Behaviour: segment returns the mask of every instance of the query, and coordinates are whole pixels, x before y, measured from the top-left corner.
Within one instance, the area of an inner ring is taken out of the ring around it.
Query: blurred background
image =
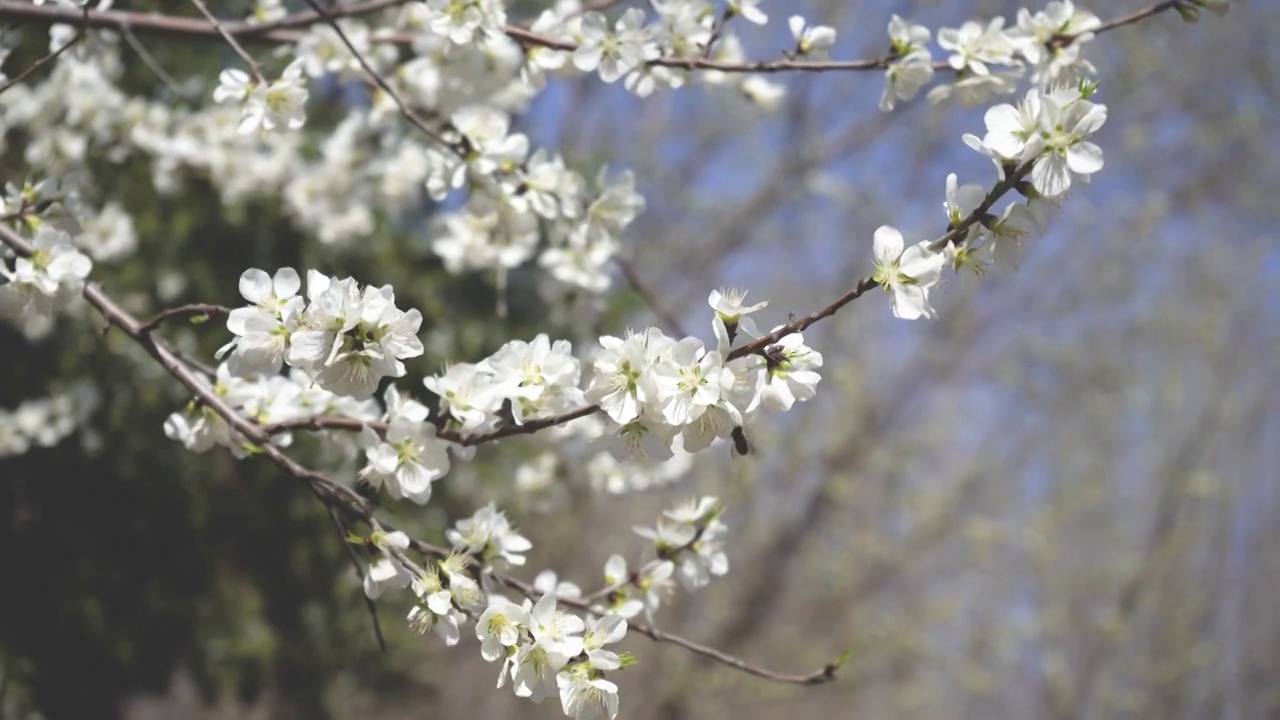
[[[807,673],[849,651],[836,682],[811,688],[774,684],[636,635],[623,644],[640,662],[617,675],[625,718],[1280,718],[1280,230],[1280,45],[1280,4],[1239,0],[1228,15],[1187,26],[1173,12],[1105,35],[1089,45],[1110,117],[1097,138],[1107,163],[1091,184],[1077,184],[1016,271],[994,268],[975,281],[949,277],[934,298],[938,321],[895,321],[883,293],[871,293],[804,335],[827,358],[817,398],[754,427],[755,457],[733,460],[723,445],[696,457],[691,467],[610,483],[566,462],[547,482],[521,482],[516,469],[557,446],[536,436],[486,446],[437,485],[429,507],[387,505],[386,515],[436,543],[454,520],[495,499],[534,543],[523,578],[548,568],[590,590],[602,584],[601,564],[616,551],[635,562],[646,545],[628,529],[688,496],[717,495],[728,508],[730,573],[696,594],[677,592],[657,615],[657,626],[782,672]],[[536,706],[493,688],[497,668],[482,661],[468,632],[457,649],[406,630],[407,597],[391,595],[377,607],[389,648],[380,652],[356,574],[327,513],[301,485],[264,461],[192,454],[163,436],[162,421],[188,398],[120,333],[101,334],[86,312],[37,340],[0,325],[0,409],[63,391],[87,398],[79,431],[57,444],[0,459],[0,716],[7,718],[562,718],[555,699]],[[588,179],[603,165],[634,170],[648,207],[624,238],[630,270],[687,331],[711,342],[708,291],[733,284],[768,302],[764,325],[823,307],[870,271],[872,230],[893,223],[911,240],[939,235],[946,176],[990,186],[995,170],[960,137],[983,133],[982,108],[907,102],[888,115],[876,109],[884,78],[876,72],[777,76],[787,95],[772,111],[700,82],[642,101],[595,78],[556,80],[516,121],[537,146],[556,148]],[[90,136],[84,151],[100,206],[113,199],[132,217],[138,247],[129,257],[96,264],[94,278],[142,314],[187,301],[239,305],[235,281],[245,268],[309,267],[395,287],[401,305],[422,309],[427,350],[399,385],[425,397],[418,380],[451,360],[478,360],[509,339],[544,332],[576,342],[662,321],[619,272],[605,299],[571,306],[541,291],[532,265],[511,274],[508,317],[496,319],[492,277],[448,274],[427,248],[436,206],[421,195],[359,242],[321,244],[268,193],[229,198],[202,172],[183,168],[161,193],[149,154],[128,150],[130,128]],[[766,2],[770,26],[735,25],[751,57],[770,58],[791,45],[784,19],[794,11],[839,29],[836,58],[880,56],[892,12],[934,28],[1017,11],[1012,2]],[[209,83],[235,59],[218,43],[139,34],[118,40],[122,91],[163,100],[167,91],[132,42],[177,81]],[[35,134],[3,121],[2,178],[19,184],[31,171]],[[217,324],[167,329],[167,336],[207,362],[228,334]],[[5,69],[12,77],[48,49],[46,28],[26,23]],[[312,88],[309,128],[333,127],[346,100],[342,88]],[[1107,20],[1143,6],[1120,0],[1083,6]],[[299,440],[296,456],[325,468],[320,443]],[[186,2],[116,4],[194,16]],[[222,17],[245,17],[249,5],[216,5]],[[75,124],[65,108],[50,108],[51,122]],[[520,17],[534,16],[539,3],[512,3]]]

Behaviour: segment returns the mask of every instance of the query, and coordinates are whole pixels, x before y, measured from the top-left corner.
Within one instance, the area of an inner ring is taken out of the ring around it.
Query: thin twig
[[[165,71],[139,40],[128,25],[121,26],[121,31],[126,41],[137,54],[145,66],[149,68],[174,95],[181,97],[188,95],[180,87],[178,82]]]
[[[194,4],[213,26],[217,32],[248,66],[255,81],[260,84],[266,84],[266,79],[256,61],[249,55],[235,38],[235,36],[225,30],[220,22],[209,10],[202,0],[190,0]]]
[[[880,285],[870,275],[861,280],[851,289],[823,308],[808,315],[794,319],[768,334],[735,349],[727,355],[725,362],[752,354],[760,354],[786,336],[803,331],[815,323],[831,316],[850,303]],[[952,242],[963,243],[970,227],[981,221],[1000,198],[1021,184],[1033,165],[1030,161],[1006,173],[1006,177],[989,191],[981,204],[960,222],[953,225],[944,234],[930,242],[929,247],[936,253]],[[515,435],[529,434],[592,414],[600,410],[599,405],[588,405],[573,411],[519,425],[507,425],[486,433],[463,434],[444,429],[438,431],[439,437],[464,446],[472,446]],[[366,426],[383,435],[388,428],[385,423],[360,421],[352,418],[332,416],[314,416],[262,426],[268,436],[296,429],[320,430],[325,429],[338,429],[359,432]]]
[[[230,310],[223,306],[217,305],[196,303],[171,308],[161,311],[150,320],[142,324],[138,329],[140,333],[149,334],[161,325],[171,319],[183,317],[188,317],[201,321],[207,321],[216,317],[228,315]]]
[[[0,95],[22,81],[45,65],[55,60],[67,50],[78,43],[85,35],[85,30],[82,26],[71,39],[60,47],[37,60],[23,72],[0,85]]]
[[[794,319],[752,342],[736,348],[727,355],[725,362],[751,354],[760,354],[786,336],[803,331],[815,323],[832,315],[851,302],[879,285],[870,275],[861,280],[850,290],[825,307],[809,315]],[[953,242],[962,243],[969,228],[982,219],[1000,198],[1019,185],[1031,169],[1033,163],[1029,161],[1011,172],[988,193],[981,204],[965,218],[929,244],[930,249],[936,252]]]
[[[629,260],[620,257],[615,260],[622,271],[624,277],[654,315],[666,326],[668,331],[680,337],[688,336],[678,318],[667,309],[640,278]]]
[[[830,662],[812,673],[801,675],[780,672],[752,664],[738,657],[643,623],[628,621],[627,628],[655,641],[674,644],[695,654],[703,656],[751,675],[775,682],[808,686],[828,683],[836,679],[836,672],[842,663],[838,661]],[[545,593],[531,585],[507,576],[495,574],[494,578],[535,601]],[[588,601],[559,597],[558,603],[586,612],[597,612]]]
[[[462,433],[447,429],[437,429],[437,436],[454,444],[466,447],[478,445],[513,436],[535,433],[544,429],[565,424],[572,421],[596,413],[600,408],[596,405],[589,405],[562,414],[529,421],[519,425],[505,425],[491,431],[480,433]],[[320,415],[287,420],[260,426],[266,435],[275,435],[296,430],[339,430],[359,432],[367,428],[382,436],[388,431],[388,424],[380,421],[366,421],[348,417]]]
[[[346,549],[348,555],[352,562],[353,568],[362,588],[364,583],[364,569],[352,543],[348,541],[348,532],[337,509],[330,505],[328,509],[331,520],[338,532],[340,542]],[[377,613],[376,602],[361,590],[370,616],[377,641],[382,652],[386,652],[387,648],[385,639]]]
[[[707,60],[711,57],[715,44],[720,38],[726,24],[735,14],[734,7],[727,5],[714,22],[709,38],[703,50],[702,57]]]
[[[322,19],[326,20],[372,81],[393,100],[404,117],[421,132],[438,143],[448,148],[457,150],[452,143],[447,142],[438,132],[428,127],[412,110],[399,94],[366,60],[337,23],[336,18],[332,16],[313,0],[304,0]]]

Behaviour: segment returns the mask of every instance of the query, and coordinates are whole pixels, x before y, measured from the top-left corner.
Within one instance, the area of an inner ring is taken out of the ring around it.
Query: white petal
[[[251,303],[258,304],[270,297],[272,288],[271,278],[262,270],[256,268],[252,268],[243,272],[239,282],[239,290],[243,297]]]
[[[1095,173],[1103,168],[1103,154],[1101,148],[1092,142],[1080,142],[1070,148],[1067,154],[1067,164],[1071,171],[1084,175]]]
[[[278,270],[275,275],[273,281],[274,294],[278,298],[287,298],[296,295],[301,287],[301,281],[296,271],[290,267],[285,267]]]
[[[874,234],[873,248],[876,259],[883,263],[891,262],[897,259],[902,254],[904,242],[901,233],[892,226],[885,225],[879,227]]]

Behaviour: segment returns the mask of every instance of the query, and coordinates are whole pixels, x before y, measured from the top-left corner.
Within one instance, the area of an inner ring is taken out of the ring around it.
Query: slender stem
[[[338,24],[337,19],[320,6],[315,0],[305,0],[315,13],[326,21],[355,58],[369,78],[392,99],[404,117],[421,132],[441,145],[456,151],[454,145],[448,142],[436,131],[426,126],[392,86],[372,67]]]
[[[224,306],[207,304],[189,304],[163,310],[150,320],[142,324],[139,328],[140,333],[150,333],[169,320],[174,318],[187,317],[204,321],[229,314],[230,310]]]
[[[265,85],[267,81],[256,61],[245,50],[235,38],[235,36],[226,31],[218,19],[211,12],[202,0],[190,0],[212,25],[217,32],[247,65],[254,79],[257,83]]]
[[[665,307],[654,292],[642,281],[631,262],[624,258],[619,258],[615,261],[622,271],[624,277],[650,310],[666,327],[668,331],[682,337],[687,336],[678,318]]]
[[[177,81],[161,66],[138,39],[129,26],[121,26],[121,31],[126,41],[137,54],[144,64],[148,67],[175,96],[181,97],[187,94],[179,85]]]
[[[0,85],[0,95],[22,81],[45,65],[55,60],[66,51],[83,39],[85,35],[85,30],[82,26],[70,40],[55,50],[40,58],[24,71]]]

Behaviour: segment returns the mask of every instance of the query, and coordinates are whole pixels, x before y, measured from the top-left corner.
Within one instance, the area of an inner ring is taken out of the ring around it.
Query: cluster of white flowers
[[[931,54],[927,46],[932,34],[925,26],[911,25],[895,14],[891,19],[888,29],[893,57],[886,72],[886,84],[879,106],[882,111],[889,111],[894,108],[897,100],[912,100],[922,87],[930,82],[934,73]]]
[[[730,327],[736,329],[745,314],[760,309],[765,303],[743,309],[744,292],[713,292],[709,300],[716,313],[713,324],[718,340],[717,350],[707,350],[701,341],[692,337],[676,340],[653,328],[621,338],[608,336],[600,338],[601,350],[592,362],[594,373],[585,394],[588,401],[600,406],[611,422],[604,435],[612,452],[621,459],[666,459],[672,457],[672,442],[677,433],[682,436],[684,451],[697,452],[717,439],[726,439],[747,423],[748,416],[761,406],[776,411],[787,411],[796,400],[811,399],[820,378],[814,370],[822,365],[822,354],[805,347],[800,333],[790,334],[765,349],[763,355],[749,354],[727,360],[732,343]]]
[[[656,529],[636,528],[637,533],[651,540],[654,558],[631,574],[622,555],[612,555],[604,566],[605,587],[588,600],[576,584],[558,579],[552,570],[539,573],[529,597],[517,603],[487,587],[494,562],[522,565],[531,543],[512,529],[505,515],[489,504],[447,533],[456,553],[421,569],[404,555],[412,543],[403,532],[375,532],[367,542],[375,556],[365,577],[365,592],[372,599],[392,590],[411,588],[417,600],[407,616],[410,626],[421,634],[432,630],[449,646],[456,645],[469,618],[473,618],[482,657],[489,662],[500,661],[498,688],[511,681],[515,695],[539,702],[558,694],[565,715],[575,718],[615,718],[619,708],[618,688],[605,675],[629,665],[631,659],[606,648],[626,636],[627,620],[643,612],[650,618],[673,588],[675,575],[690,591],[705,586],[712,576],[725,575],[729,565],[722,546],[726,528],[719,518],[724,509],[714,497],[702,497],[662,513]]]
[[[284,363],[309,373],[320,388],[336,394],[362,399],[370,397],[384,377],[401,377],[406,372],[402,360],[423,354],[423,346],[417,335],[422,319],[419,310],[398,310],[391,286],[361,288],[353,278],[333,279],[314,270],[308,272],[306,299],[297,295],[302,282],[294,269],[282,267],[273,278],[257,268],[245,271],[240,278],[241,295],[253,305],[231,311],[226,327],[237,337],[219,351],[219,357],[228,357],[227,366],[233,374],[244,377],[277,372]]]
[[[449,444],[436,437],[436,426],[426,421],[430,411],[423,405],[409,397],[401,397],[395,386],[391,384],[384,395],[386,410],[383,419],[389,424],[384,438],[367,427],[361,432],[367,463],[359,474],[359,478],[375,489],[386,487],[389,495],[395,499],[406,498],[418,504],[425,504],[430,500],[433,482],[448,473],[451,463],[448,453]]]
[[[46,397],[24,401],[11,410],[0,408],[0,458],[22,454],[34,447],[52,447],[76,431],[100,403],[98,392],[90,383],[80,383],[69,390]]]
[[[47,321],[57,311],[65,307],[82,292],[85,280],[92,268],[92,260],[78,249],[70,234],[49,224],[40,224],[29,241],[32,251],[31,256],[6,259],[0,254],[0,316],[22,326]]]
[[[227,362],[217,368],[215,379],[207,380],[209,388],[232,408],[264,425],[316,416],[337,415],[368,421],[377,421],[383,416],[376,402],[332,393],[320,387],[312,376],[301,370],[293,370],[288,375],[260,374],[247,378],[233,375]],[[237,457],[244,457],[252,451],[246,440],[231,428],[223,417],[213,409],[194,400],[182,410],[172,413],[165,421],[164,430],[167,437],[183,443],[186,448],[195,452],[204,452],[216,446],[228,447]],[[291,442],[291,434],[286,432],[273,436],[273,444],[286,448]]]
[[[935,316],[928,299],[930,289],[940,282],[942,269],[949,264],[958,271],[965,267],[981,272],[988,254],[1002,264],[1016,264],[1025,239],[1042,233],[1054,200],[1070,188],[1075,174],[1085,181],[1103,166],[1102,150],[1088,139],[1106,122],[1106,106],[1088,101],[1093,89],[1092,85],[1057,87],[1047,90],[1031,88],[1018,106],[1003,104],[989,109],[985,115],[987,134],[982,138],[966,133],[963,142],[992,159],[1002,181],[1010,168],[1024,168],[1029,163],[1030,189],[1023,188],[1026,201],[1009,203],[999,214],[986,211],[986,191],[977,184],[958,186],[955,174],[947,176],[944,207],[949,230],[968,224],[962,236],[940,248],[925,240],[906,248],[901,232],[892,226],[882,226],[874,233],[874,271],[871,278],[891,294],[894,316],[905,319]]]
[[[473,617],[482,657],[489,662],[501,660],[498,688],[510,680],[516,695],[537,702],[558,694],[565,714],[573,718],[616,717],[619,703],[616,685],[605,679],[605,673],[622,668],[628,660],[605,647],[624,638],[628,625],[623,615],[603,609],[586,610],[578,587],[569,582],[557,582],[554,573],[542,572],[534,586],[538,601],[527,598],[518,603],[485,588],[495,561],[520,566],[531,543],[513,530],[505,515],[490,504],[447,532],[456,554],[420,568],[404,555],[412,543],[404,532],[375,532],[366,543],[375,555],[364,578],[366,596],[376,599],[388,591],[410,587],[417,599],[407,618],[411,628],[421,633],[433,630],[449,647],[458,643],[467,620]],[[560,599],[575,603],[577,613],[557,608]]]
[[[1047,91],[1032,88],[1017,106],[1002,104],[989,109],[985,115],[986,135],[981,140],[970,134],[963,138],[968,145],[992,158],[1000,168],[1011,162],[1019,165],[1033,161],[1030,178],[1035,191],[1047,198],[1055,198],[1070,189],[1073,173],[1086,181],[1103,166],[1102,150],[1088,139],[1106,122],[1107,106],[1090,102],[1087,98],[1092,91],[1091,85],[1084,89],[1060,86]]]
[[[214,101],[221,104],[238,104],[241,108],[242,116],[237,131],[242,134],[280,130],[297,130],[305,124],[305,103],[309,95],[303,77],[303,58],[297,58],[286,67],[278,80],[270,83],[261,83],[254,80],[244,71],[237,69],[227,69],[222,72],[219,79],[220,83],[212,95]]]
[[[664,512],[654,528],[636,527],[635,532],[653,542],[656,557],[674,562],[677,576],[686,589],[693,590],[706,586],[712,576],[722,576],[728,572],[728,560],[723,548],[723,536],[728,529],[719,519],[724,509],[715,497],[701,497]]]
[[[575,718],[615,718],[619,708],[618,688],[604,674],[624,667],[624,657],[604,647],[623,639],[627,629],[626,620],[617,614],[606,614],[595,618],[589,624],[578,615],[557,609],[557,593],[547,592],[535,603],[527,599],[518,604],[497,595],[490,595],[489,604],[476,621],[476,634],[481,643],[481,653],[486,661],[501,660],[498,687],[504,685],[509,675],[516,695],[538,702],[558,693],[565,715]]]
[[[985,22],[969,21],[956,28],[940,28],[937,33],[938,46],[948,53],[946,63],[955,73],[954,80],[931,89],[927,98],[934,103],[954,97],[969,105],[980,103],[995,94],[1006,94],[1015,91],[1018,79],[1029,71],[1031,82],[1042,89],[1072,83],[1092,76],[1096,71],[1093,65],[1081,57],[1082,47],[1094,37],[1093,31],[1102,24],[1095,15],[1075,8],[1071,0],[1049,2],[1044,10],[1034,13],[1024,8],[1017,15],[1016,25],[1007,28],[1003,16]],[[911,24],[894,14],[889,25],[891,53],[886,74],[886,85],[880,106],[883,111],[892,110],[897,100],[910,100],[935,76],[932,55],[927,46],[933,33],[927,27]]]

